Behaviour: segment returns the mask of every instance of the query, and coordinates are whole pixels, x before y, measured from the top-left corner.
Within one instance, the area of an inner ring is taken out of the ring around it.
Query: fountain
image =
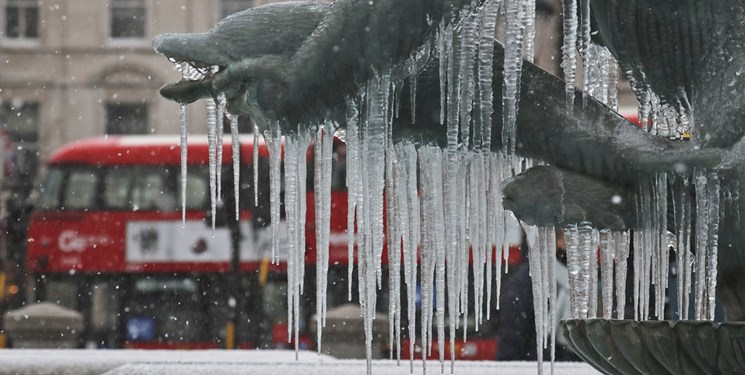
[[[506,208],[523,222],[531,246],[537,328],[552,324],[552,226],[564,226],[569,256],[574,320],[564,321],[564,330],[579,355],[603,373],[695,373],[742,372],[745,310],[745,260],[738,246],[745,242],[741,228],[744,128],[737,125],[745,110],[738,95],[745,91],[745,33],[740,32],[745,15],[745,5],[729,0],[564,0],[564,81],[532,65],[535,0],[377,0],[338,0],[331,5],[317,2],[280,3],[252,9],[228,17],[205,34],[161,34],[154,39],[154,49],[180,65],[184,79],[164,86],[160,94],[184,105],[205,97],[233,115],[248,114],[273,145],[273,218],[279,218],[279,135],[285,134],[286,205],[290,219],[291,259],[302,259],[303,239],[292,240],[303,226],[302,181],[305,172],[297,161],[314,137],[318,146],[332,131],[348,143],[349,223],[359,230],[349,235],[350,254],[358,242],[360,294],[369,351],[383,243],[383,204],[386,211],[388,248],[404,260],[391,263],[391,285],[404,285],[410,301],[419,271],[423,289],[421,342],[431,342],[435,318],[441,357],[444,353],[445,313],[449,314],[449,339],[453,342],[458,318],[468,316],[468,250],[473,254],[476,323],[489,315],[484,302],[491,298],[492,268],[487,259],[501,255]],[[614,71],[624,72],[640,100],[641,130],[614,112]],[[664,318],[663,296],[666,290],[670,246],[675,248],[680,273],[679,310],[683,319],[694,305],[694,320],[650,321]],[[624,315],[625,288],[616,288],[614,305],[613,286],[625,285],[628,254],[633,254],[634,317]],[[291,321],[302,286],[302,269],[291,275],[288,300]],[[392,291],[391,341],[400,333],[400,288]],[[590,255],[601,248],[601,302],[590,288],[599,268]],[[582,57],[583,91],[575,90],[575,46]],[[505,15],[505,45],[494,39],[500,13]],[[716,300],[723,306],[727,323],[712,323]],[[538,328],[537,345],[547,345],[553,334]],[[317,168],[319,188],[328,183]],[[416,251],[422,248],[421,269],[417,268]],[[326,300],[319,288],[319,307]],[[602,319],[594,319],[602,303]]]

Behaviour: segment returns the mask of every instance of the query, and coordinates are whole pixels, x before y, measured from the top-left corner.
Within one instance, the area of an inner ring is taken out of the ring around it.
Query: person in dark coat
[[[532,286],[527,255],[527,242],[524,235],[521,247],[522,261],[516,268],[508,273],[503,284],[500,299],[500,316],[498,326],[498,343],[497,360],[512,361],[537,361],[535,318],[533,306]],[[568,282],[565,245],[562,231],[557,230],[557,254],[556,258],[557,294],[557,325],[554,332],[558,332],[558,320],[570,317]],[[567,345],[562,336],[558,335],[556,339],[555,361],[582,361]],[[544,360],[550,360],[550,349],[545,349],[543,355]]]

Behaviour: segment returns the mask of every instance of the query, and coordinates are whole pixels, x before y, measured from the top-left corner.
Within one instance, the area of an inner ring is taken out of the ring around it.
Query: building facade
[[[81,138],[109,134],[166,134],[178,132],[178,105],[159,97],[158,90],[164,82],[179,79],[179,74],[165,58],[154,53],[151,46],[153,35],[169,32],[204,32],[226,15],[264,2],[249,0],[117,0],[95,1],[61,0],[0,0],[0,94],[0,120],[4,144],[2,159],[6,180],[26,185],[35,179],[38,168],[55,149],[64,144]],[[190,106],[191,119],[205,118],[203,105]],[[195,123],[191,126],[195,132],[203,132],[202,127]]]

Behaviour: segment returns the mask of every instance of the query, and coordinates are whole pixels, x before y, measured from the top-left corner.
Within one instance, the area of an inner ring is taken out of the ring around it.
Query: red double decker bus
[[[253,143],[247,139],[241,141],[239,280],[231,279],[232,235],[226,226],[213,229],[206,216],[210,209],[208,146],[206,137],[189,137],[185,223],[182,219],[180,192],[180,144],[177,136],[111,136],[80,141],[63,147],[51,156],[47,164],[47,172],[29,223],[26,268],[35,281],[33,287],[37,300],[48,300],[83,312],[86,324],[83,340],[88,346],[148,348],[218,348],[233,338],[228,323],[232,311],[239,311],[236,345],[243,347],[277,346],[283,341],[280,332],[286,316],[284,260],[277,265],[270,264],[271,244],[268,172],[268,149],[264,143],[258,143],[260,185],[253,187]],[[345,168],[343,162],[336,162],[332,185],[333,215],[331,225],[330,262],[337,265],[347,262]],[[315,262],[312,173],[308,188],[308,230],[306,262]],[[225,140],[222,161],[223,191],[233,191],[231,142]],[[335,159],[343,158],[343,143],[335,146]],[[232,298],[231,288],[238,288],[240,298]],[[254,205],[254,188],[258,188],[258,205]],[[232,215],[233,207],[223,207]],[[303,308],[308,315],[315,309]]]

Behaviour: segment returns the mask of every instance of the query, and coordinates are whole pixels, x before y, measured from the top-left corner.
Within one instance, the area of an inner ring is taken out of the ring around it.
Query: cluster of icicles
[[[349,298],[352,299],[352,276],[357,252],[358,294],[363,315],[369,374],[371,367],[373,328],[378,290],[381,286],[383,249],[387,247],[389,270],[389,334],[392,357],[401,358],[402,300],[405,287],[410,354],[415,352],[415,321],[420,320],[419,342],[424,358],[431,352],[435,334],[444,373],[445,340],[450,340],[450,358],[455,358],[456,331],[461,327],[464,340],[471,310],[477,328],[484,318],[489,319],[492,297],[498,304],[503,260],[507,258],[505,234],[506,213],[502,207],[500,186],[505,179],[524,171],[535,162],[515,156],[518,101],[523,57],[531,62],[534,52],[535,0],[490,0],[465,10],[454,20],[439,30],[433,49],[439,56],[442,105],[441,122],[447,134],[447,148],[392,141],[392,123],[397,111],[396,82],[389,71],[376,74],[348,103],[347,129],[341,130],[332,122],[301,127],[295,132],[282,135],[279,124],[267,124],[264,135],[270,154],[272,261],[279,262],[280,202],[283,198],[288,225],[288,335],[298,343],[300,296],[303,292],[305,240],[307,149],[313,143],[317,255],[317,341],[320,354],[326,310],[332,151],[333,136],[339,136],[347,145],[348,229],[349,258]],[[664,318],[665,298],[651,298],[666,295],[670,248],[677,253],[680,318],[688,319],[690,289],[695,285],[695,319],[713,319],[716,276],[719,188],[717,176],[697,170],[692,178],[666,173],[639,184],[637,207],[642,229],[631,233],[594,229],[591,222],[583,222],[563,228],[567,248],[572,318],[593,318],[601,310],[603,318],[625,318],[627,261],[631,240],[635,248],[633,282],[634,319],[647,320],[654,300],[654,316]],[[617,110],[618,66],[605,48],[590,44],[589,0],[580,0],[580,18],[576,0],[565,0],[564,43],[562,50],[568,108],[573,106],[578,49],[581,54],[584,92]],[[543,373],[543,348],[551,347],[552,359],[556,328],[555,229],[523,225],[527,236],[535,312],[538,373]],[[210,173],[213,219],[219,190],[223,114],[230,118],[236,182],[239,174],[237,118],[225,112],[225,96],[207,100]],[[505,20],[502,151],[491,150],[493,50],[499,17]],[[186,196],[187,109],[182,105],[182,197]],[[412,98],[416,98],[416,69],[423,55],[418,50],[407,63]],[[687,132],[688,128],[653,126],[649,130],[667,136]],[[696,207],[695,221],[698,256],[691,254],[691,208]],[[199,79],[205,75],[186,64],[178,65],[185,79]],[[675,223],[667,223],[667,190],[673,189]],[[416,316],[417,284],[421,285],[421,316]],[[651,100],[642,102],[639,112],[648,117]],[[255,126],[253,139],[256,143],[260,131]],[[469,306],[469,293],[473,293],[474,306]],[[667,229],[676,226],[677,238]],[[469,266],[474,282],[469,284]],[[691,198],[691,183],[696,194]]]

